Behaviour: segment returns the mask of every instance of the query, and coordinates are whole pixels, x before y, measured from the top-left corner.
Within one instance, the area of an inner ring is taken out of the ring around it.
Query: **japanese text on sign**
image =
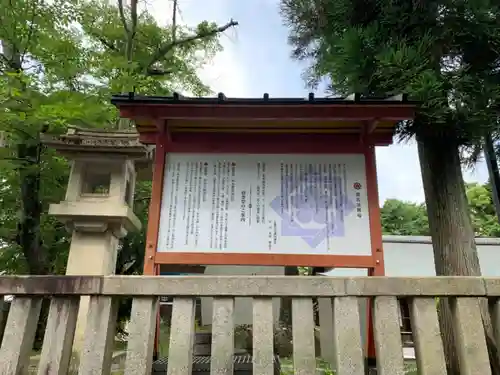
[[[243,253],[305,254],[367,255],[371,253],[364,155],[277,155],[203,154],[168,154],[162,200],[158,251]]]

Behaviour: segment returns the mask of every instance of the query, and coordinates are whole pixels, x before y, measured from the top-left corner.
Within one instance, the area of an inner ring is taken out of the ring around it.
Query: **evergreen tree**
[[[498,2],[485,0],[327,0],[281,0],[281,8],[284,19],[290,30],[290,42],[294,48],[293,54],[295,58],[312,62],[305,75],[311,86],[326,78],[332,91],[340,95],[357,92],[367,95],[381,95],[405,92],[422,103],[414,120],[401,123],[397,132],[403,137],[415,136],[417,141],[437,275],[481,275],[471,221],[469,217],[460,157],[461,151],[479,144],[486,131],[496,130],[499,89],[500,14]],[[449,374],[459,374],[458,362],[455,350],[450,306],[446,299],[441,299],[439,312]],[[491,361],[495,375],[500,373],[497,349],[494,345],[490,318],[485,304],[482,309]]]

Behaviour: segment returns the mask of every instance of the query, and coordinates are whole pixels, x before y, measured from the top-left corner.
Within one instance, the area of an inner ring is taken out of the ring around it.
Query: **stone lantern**
[[[132,210],[137,170],[142,170],[150,164],[150,150],[140,143],[136,132],[126,131],[108,132],[99,130],[71,127],[66,134],[56,137],[45,137],[44,144],[55,149],[71,161],[71,170],[65,200],[59,203],[50,205],[49,213],[63,222],[72,233],[71,243],[66,271],[66,275],[112,275],[115,271],[119,241],[127,232],[141,229],[141,223]],[[89,301],[88,297],[81,298],[77,329],[75,336],[75,345],[77,350],[81,343]]]

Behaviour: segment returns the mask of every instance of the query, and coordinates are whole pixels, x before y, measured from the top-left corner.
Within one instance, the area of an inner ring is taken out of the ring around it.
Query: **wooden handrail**
[[[320,277],[294,276],[196,276],[0,276],[0,295],[96,295],[119,296],[182,296],[186,295],[207,296],[227,296],[252,297],[257,296],[280,297],[284,296],[293,297],[305,296],[328,297],[352,296],[363,297],[386,296],[404,297],[421,296],[437,297],[442,296],[464,296],[475,297],[500,296],[500,278],[466,277]]]
[[[465,373],[491,374],[479,302],[480,298],[488,298],[492,307],[492,318],[497,331],[500,326],[500,279],[465,277],[395,278],[370,277],[341,278],[233,276],[139,277],[122,276],[94,277],[19,276],[0,278],[0,294],[14,294],[0,351],[0,374],[19,374],[28,361],[44,294],[52,296],[46,331],[37,374],[67,374],[78,313],[79,295],[91,295],[83,348],[80,353],[79,374],[108,374],[111,367],[111,349],[114,336],[117,298],[126,295],[133,296],[133,300],[125,365],[125,374],[150,374],[159,295],[173,295],[173,306],[167,374],[171,375],[192,374],[193,338],[195,331],[195,299],[200,296],[213,296],[211,374],[233,374],[234,318],[234,297],[249,297],[253,298],[253,374],[273,374],[273,298],[283,296],[292,297],[292,326],[294,371],[298,374],[314,374],[316,370],[313,299],[319,297],[320,309],[331,309],[332,345],[320,348],[328,355],[338,375],[365,375],[365,367],[361,337],[359,301],[367,297],[373,299],[375,342],[379,373],[404,374],[404,368],[397,298],[403,296],[408,300],[419,374],[442,374],[446,372],[444,354],[436,307],[435,296],[448,296],[451,301],[457,351]],[[320,329],[328,326],[323,319]]]

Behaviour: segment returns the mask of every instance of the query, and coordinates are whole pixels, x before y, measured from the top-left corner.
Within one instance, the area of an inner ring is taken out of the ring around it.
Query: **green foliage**
[[[119,254],[118,255],[116,269],[116,273],[125,275],[140,274],[142,273],[144,257],[145,241],[149,205],[151,194],[151,181],[138,181],[136,184],[136,188],[134,200],[134,212],[140,220],[142,224],[142,230],[138,232],[132,232],[128,234],[122,242]]]
[[[406,235],[410,236],[423,235],[430,235],[429,230],[428,219],[425,205],[400,201],[396,199],[387,199],[381,209],[381,217],[383,233],[393,235]],[[467,196],[474,232],[476,237],[500,237],[500,227],[493,203],[490,184],[483,184],[471,183],[467,185]]]
[[[201,38],[196,38],[188,42],[179,44],[173,49],[173,31],[171,26],[163,27],[158,24],[152,15],[147,12],[139,13],[137,21],[137,30],[134,38],[130,62],[127,55],[127,41],[124,37],[124,29],[117,6],[104,1],[88,1],[83,3],[79,9],[82,31],[80,35],[86,42],[87,46],[85,51],[89,61],[87,68],[100,89],[100,93],[106,97],[111,93],[135,91],[144,94],[167,95],[174,91],[191,92],[197,95],[208,94],[209,88],[197,77],[196,70],[221,50],[217,33]],[[193,29],[178,25],[175,28],[176,41],[180,41],[187,37],[215,27],[212,23],[203,22]],[[158,51],[166,52],[158,55]],[[129,17],[131,12],[126,12]]]
[[[381,217],[383,232],[385,234],[410,236],[411,235],[429,235],[428,219],[425,206],[426,205],[400,201],[396,199],[389,199],[384,202],[383,206],[381,209]]]
[[[500,225],[496,214],[494,205],[492,200],[491,185],[489,184],[482,185],[474,183],[475,184],[468,184],[467,189],[467,195],[472,221],[476,236],[481,237],[500,237]]]

